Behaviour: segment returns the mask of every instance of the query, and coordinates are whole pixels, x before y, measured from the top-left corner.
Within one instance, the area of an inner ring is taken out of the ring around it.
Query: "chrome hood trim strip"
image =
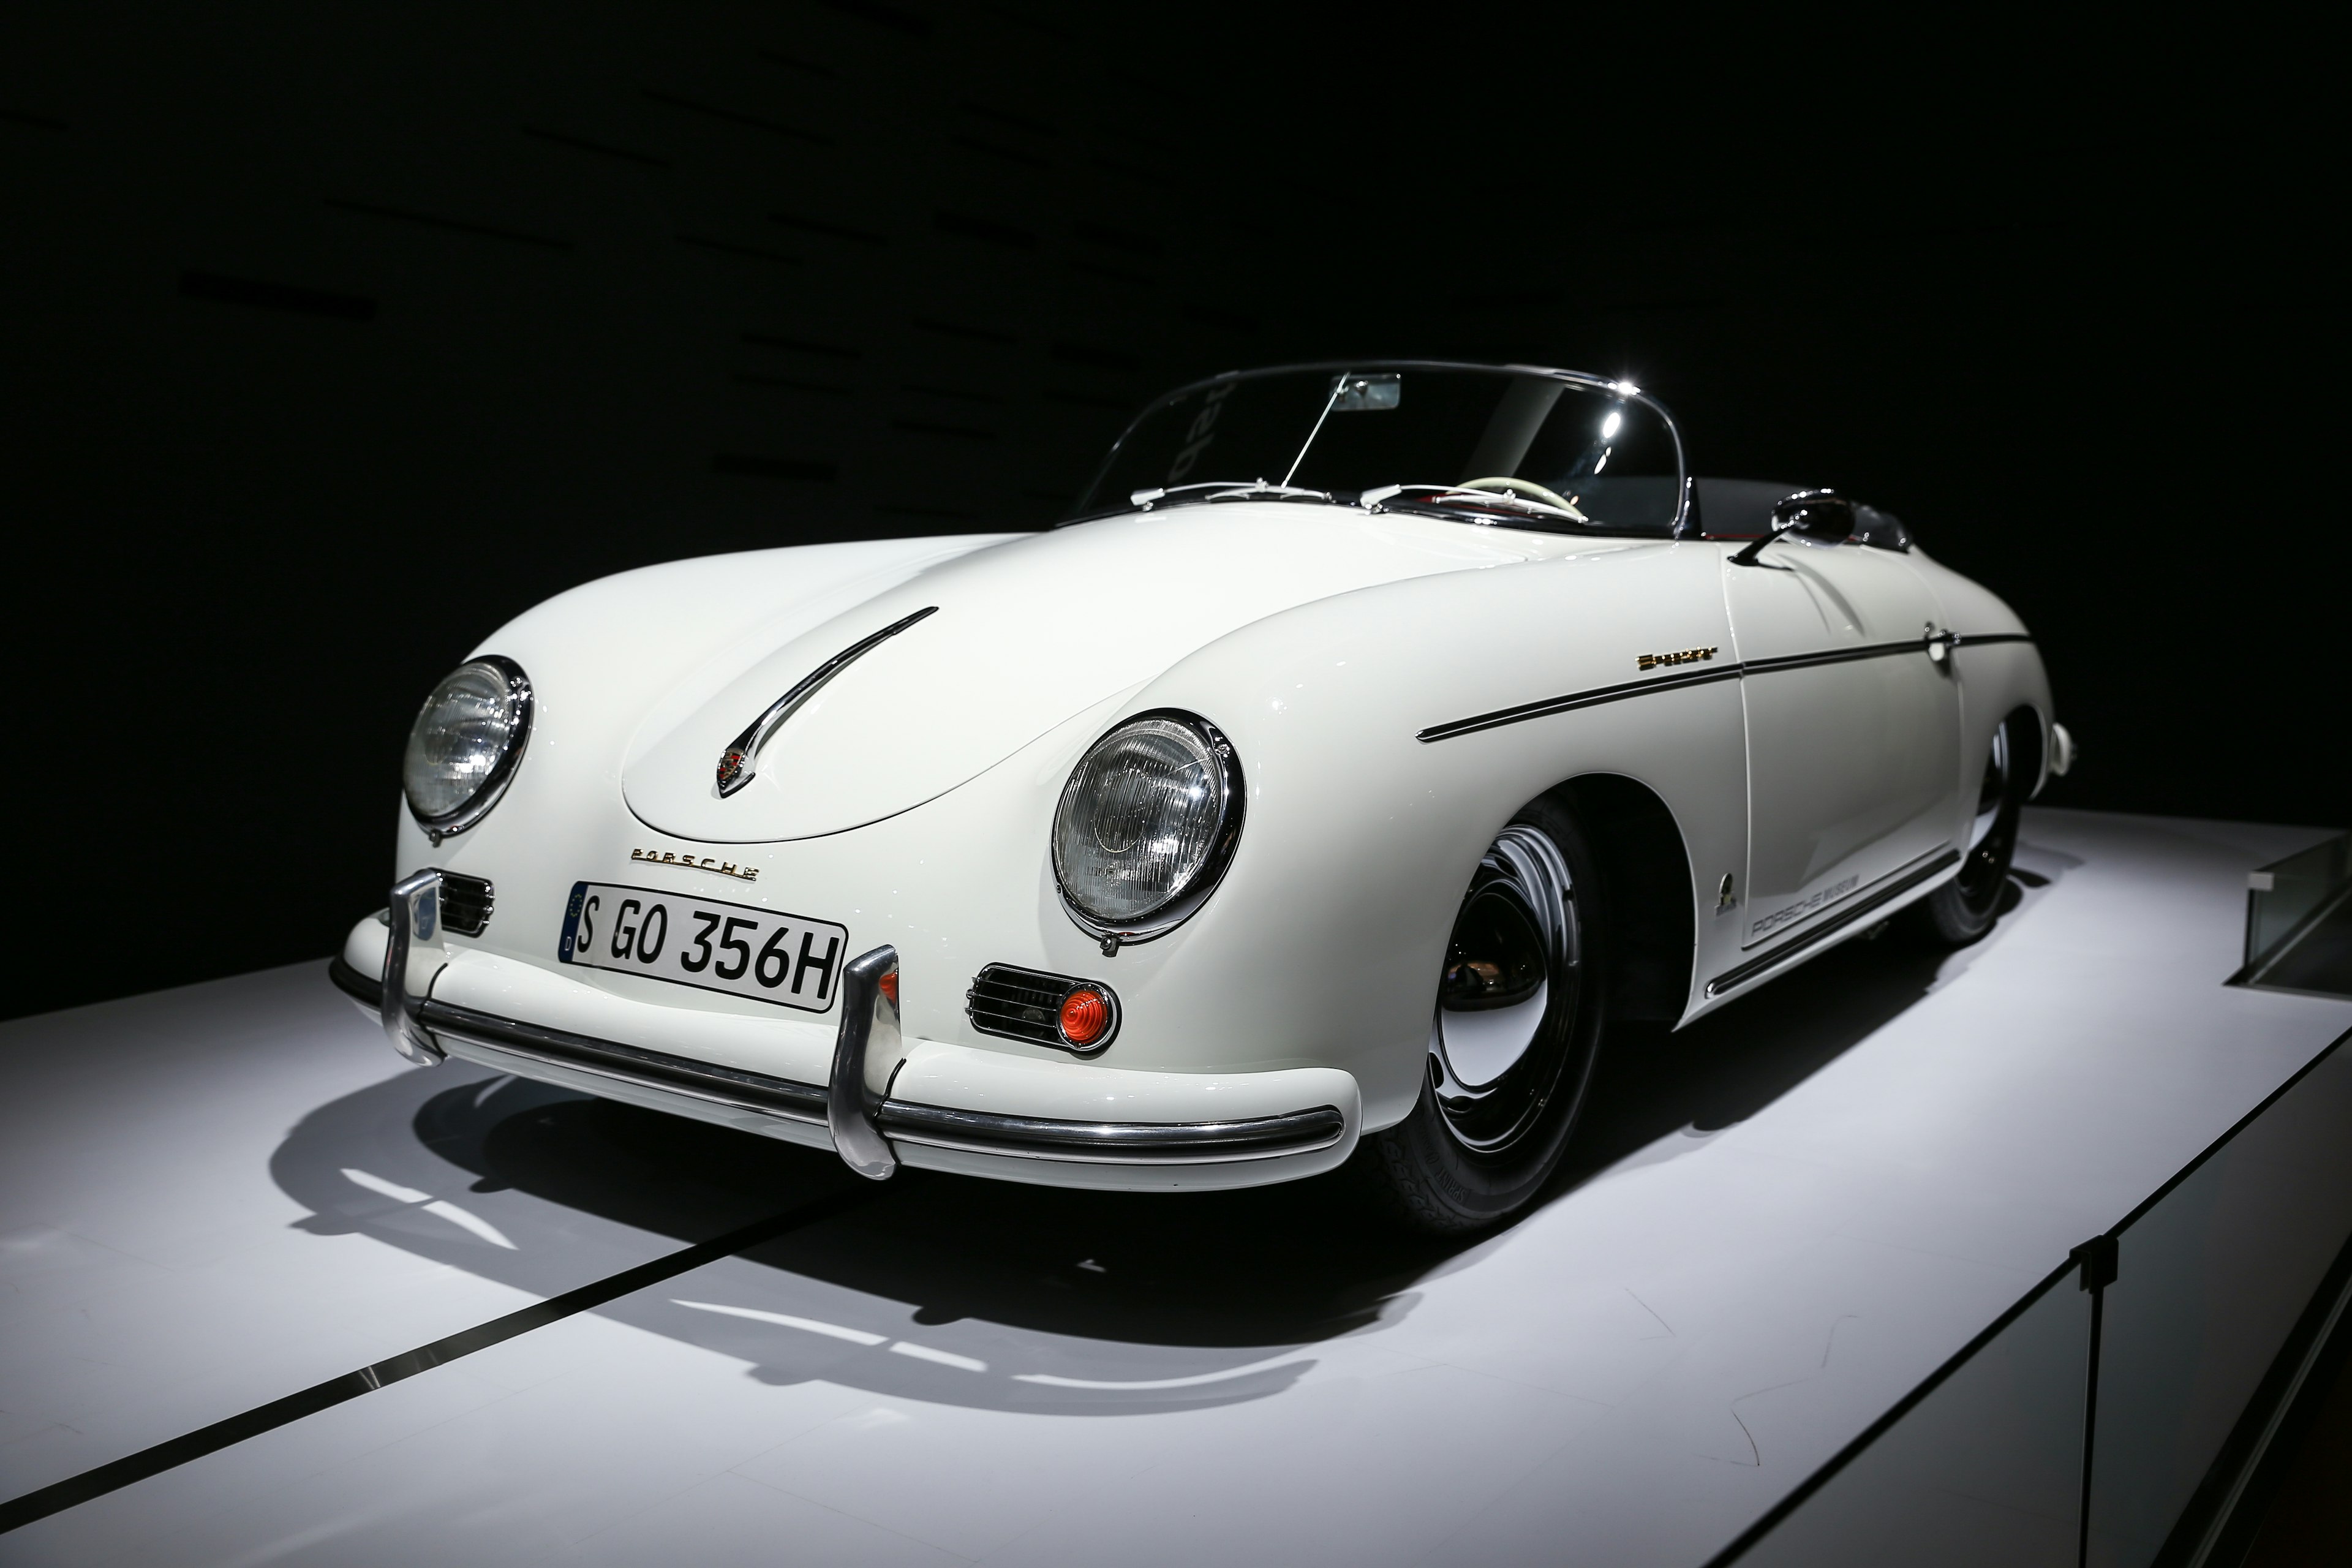
[[[803,702],[842,669],[882,643],[939,611],[939,605],[929,605],[919,610],[850,646],[824,663],[788,689],[728,745],[715,769],[719,795],[723,798],[733,795],[751,782],[758,753],[774,733]]]

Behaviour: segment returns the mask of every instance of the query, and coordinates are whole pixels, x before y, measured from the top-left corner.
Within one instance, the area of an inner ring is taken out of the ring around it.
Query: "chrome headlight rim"
[[[1101,942],[1107,954],[1121,945],[1150,942],[1176,929],[1196,914],[1219,887],[1236,852],[1245,816],[1245,780],[1236,748],[1213,721],[1186,709],[1162,708],[1126,714],[1090,742],[1074,766],[1056,800],[1048,846],[1052,872],[1066,914],[1077,928]],[[1135,918],[1116,921],[1105,921],[1089,910],[1073,892],[1064,874],[1059,847],[1061,821],[1072,800],[1072,786],[1091,758],[1130,727],[1150,721],[1169,721],[1188,729],[1202,742],[1222,777],[1223,816],[1209,850],[1192,879],[1171,897]]]
[[[504,655],[487,654],[466,659],[435,685],[434,693],[459,672],[472,667],[486,667],[504,679],[514,716],[510,737],[500,757],[474,793],[449,811],[434,816],[419,809],[404,779],[403,798],[414,818],[436,845],[477,825],[498,804],[511,783],[534,729],[535,701],[532,685],[519,663]],[[429,692],[417,718],[419,722],[435,698]]]

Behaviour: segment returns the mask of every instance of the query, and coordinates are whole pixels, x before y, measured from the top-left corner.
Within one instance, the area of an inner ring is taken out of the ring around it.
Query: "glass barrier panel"
[[[2253,872],[2249,898],[2245,963],[2252,967],[2274,952],[2330,896],[2352,879],[2352,835],[2342,835]]]
[[[1742,1556],[1739,1568],[1829,1568],[1832,1565],[1976,1568],[1991,1563],[2021,1568],[2076,1568],[2092,1300],[2071,1273],[2055,1283]]]
[[[2121,1233],[2116,1280],[2105,1289],[2091,1489],[2089,1563],[2099,1568],[2143,1568],[2154,1560],[2352,1229],[2352,1050],[2336,1049]]]

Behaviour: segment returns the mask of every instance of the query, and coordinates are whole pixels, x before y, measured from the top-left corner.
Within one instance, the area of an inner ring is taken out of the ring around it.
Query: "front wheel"
[[[2013,859],[2023,801],[2032,786],[2039,731],[2032,714],[2020,711],[2005,720],[1993,735],[1969,830],[1969,840],[1958,874],[1916,905],[1916,928],[1937,946],[1959,947],[1979,940],[1995,924]]]
[[[1483,856],[1456,915],[1439,978],[1420,1098],[1405,1121],[1366,1138],[1362,1159],[1392,1205],[1419,1228],[1448,1233],[1475,1229],[1504,1220],[1530,1203],[1561,1163],[1589,1092],[1605,1026],[1608,926],[1597,860],[1568,812],[1548,798],[1520,812]]]

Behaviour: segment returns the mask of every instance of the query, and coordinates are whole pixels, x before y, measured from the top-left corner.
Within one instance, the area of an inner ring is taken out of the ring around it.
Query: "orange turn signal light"
[[[1058,1019],[1060,1032],[1069,1044],[1079,1047],[1087,1046],[1101,1038],[1111,1024],[1113,1016],[1110,1001],[1101,991],[1089,987],[1081,987],[1067,994],[1060,1006]]]
[[[894,1007],[899,1005],[899,972],[894,969],[884,974],[878,983],[878,988]]]

